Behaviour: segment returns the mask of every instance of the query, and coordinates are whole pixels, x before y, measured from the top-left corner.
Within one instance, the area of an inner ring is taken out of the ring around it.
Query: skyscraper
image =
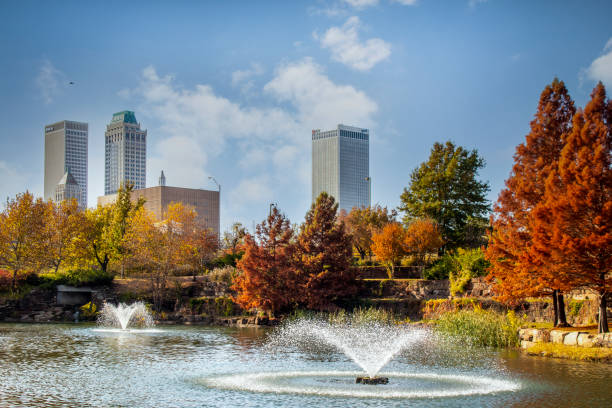
[[[88,177],[88,123],[64,120],[50,125],[45,126],[44,191],[44,200],[56,200],[56,188],[68,170],[80,188],[79,206],[83,209],[87,207]]]
[[[134,112],[130,111],[123,111],[114,114],[110,124],[108,124],[105,134],[105,194],[115,194],[122,184],[129,182],[133,184],[135,189],[141,189],[146,187],[146,142],[147,130],[140,130],[140,125],[136,120]]]
[[[369,130],[339,124],[336,129],[327,131],[312,130],[312,197],[314,201],[322,191],[334,196],[339,204],[339,208],[349,211],[354,207],[370,207],[369,147]]]

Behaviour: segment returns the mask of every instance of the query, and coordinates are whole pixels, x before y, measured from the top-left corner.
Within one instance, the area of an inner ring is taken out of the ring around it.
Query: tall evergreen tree
[[[352,253],[352,238],[346,231],[344,222],[338,220],[337,212],[338,206],[334,198],[326,193],[321,193],[306,215],[305,220],[300,229],[297,241],[297,268],[299,272],[299,280],[302,287],[302,296],[301,300],[308,308],[321,310],[333,308],[336,301],[355,294],[357,290],[355,278],[355,272],[351,265]]]
[[[495,283],[496,289],[501,298],[509,301],[530,296],[552,295],[555,317],[555,325],[567,325],[565,317],[562,291],[570,288],[567,280],[561,278],[561,272],[556,263],[541,257],[533,258],[528,255],[532,244],[534,223],[533,210],[542,200],[545,192],[546,179],[557,166],[561,152],[571,128],[572,118],[575,112],[574,104],[563,82],[556,79],[541,93],[537,111],[531,125],[531,129],[524,142],[517,147],[514,157],[515,164],[494,208],[494,214],[492,218],[492,229],[486,254],[492,265],[490,277]]]
[[[435,220],[441,228],[446,249],[466,245],[465,229],[470,218],[483,219],[490,208],[486,195],[490,188],[488,183],[477,179],[479,170],[484,167],[485,163],[483,158],[479,156],[477,150],[470,151],[449,141],[444,144],[436,142],[431,150],[430,158],[411,173],[410,184],[401,195],[401,204],[399,209],[405,213],[404,223],[409,224],[413,219],[428,218]]]

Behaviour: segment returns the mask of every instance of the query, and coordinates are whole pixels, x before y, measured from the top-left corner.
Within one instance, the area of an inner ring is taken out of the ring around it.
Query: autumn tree
[[[231,226],[229,230],[225,231],[223,235],[223,241],[224,249],[228,250],[232,255],[236,254],[240,245],[244,242],[246,234],[246,230],[240,222],[236,222]]]
[[[561,279],[575,287],[587,287],[596,291],[600,297],[598,327],[600,333],[609,332],[606,298],[610,290],[612,271],[612,101],[607,100],[604,85],[600,82],[594,90],[586,107],[575,114],[572,129],[568,136],[556,169],[552,170],[547,178],[544,197],[534,211],[533,247],[530,255],[544,265],[555,264],[556,268],[547,268],[547,279]]]
[[[18,195],[13,199],[8,199],[0,221],[0,264],[12,271],[11,291],[15,292],[17,277],[20,273],[29,270],[37,270],[41,265],[41,260],[44,253],[42,242],[46,204],[39,198],[35,199],[31,193],[27,192]]]
[[[321,310],[334,308],[334,302],[355,294],[357,290],[354,270],[351,266],[352,252],[351,236],[346,232],[344,222],[338,220],[338,205],[333,197],[325,193],[321,193],[306,214],[305,221],[301,226],[297,241],[297,267],[299,274],[299,279],[302,290],[301,302],[309,308]]]
[[[74,199],[55,203],[49,200],[46,204],[46,208],[41,242],[44,246],[44,252],[43,256],[50,268],[57,272],[60,267],[66,263],[71,264],[82,263],[82,257],[83,249],[87,244],[84,227],[86,223],[84,212],[78,206],[78,202]]]
[[[489,244],[486,251],[487,258],[492,265],[489,279],[495,284],[494,288],[502,300],[511,301],[530,296],[552,295],[553,300],[555,325],[567,325],[565,317],[562,291],[567,290],[571,287],[567,279],[562,279],[557,264],[542,257],[530,258],[529,254],[532,244],[534,223],[533,210],[542,200],[545,192],[546,181],[550,174],[558,165],[560,155],[571,127],[572,118],[575,112],[574,104],[563,82],[555,79],[541,94],[537,110],[525,142],[517,146],[512,171],[494,207],[494,213],[491,218],[492,230],[489,235]]]
[[[381,229],[387,224],[394,221],[397,214],[395,210],[390,210],[377,204],[372,207],[354,208],[347,214],[344,209],[340,213],[339,218],[345,222],[347,231],[352,237],[352,242],[359,255],[362,260],[369,254],[371,254],[372,238],[373,233]]]
[[[405,252],[414,257],[418,265],[424,265],[426,255],[432,253],[436,253],[444,242],[438,225],[433,219],[419,219],[411,222],[406,229],[403,244]]]
[[[483,219],[488,212],[490,208],[486,195],[490,189],[488,183],[478,180],[478,171],[486,165],[484,159],[478,155],[477,149],[469,151],[448,141],[444,144],[436,142],[431,150],[430,157],[411,173],[410,184],[401,195],[401,203],[399,209],[405,213],[404,222],[407,226],[413,219],[426,218],[431,218],[439,224],[446,247],[453,248],[466,245],[465,229],[469,219]]]
[[[394,278],[395,265],[399,264],[403,256],[406,254],[405,249],[405,231],[401,224],[394,222],[384,226],[382,230],[376,233],[372,237],[372,250],[377,259],[386,266],[389,276],[389,280]]]
[[[267,219],[256,226],[255,235],[245,234],[244,239],[245,252],[242,258],[238,261],[237,266],[242,273],[235,278],[233,287],[237,293],[234,301],[246,310],[255,308],[273,313],[289,309],[298,302],[298,284],[294,264],[295,245],[293,242],[294,232],[288,219],[274,206]]]
[[[82,258],[91,258],[93,262],[97,262],[103,272],[106,273],[110,262],[114,254],[113,235],[111,227],[112,225],[114,204],[105,206],[99,206],[93,209],[88,209],[85,211],[84,228],[84,233],[86,238],[87,246],[83,253]]]
[[[110,243],[114,253],[113,256],[121,263],[121,278],[124,278],[125,264],[126,257],[129,255],[129,247],[126,243],[125,238],[126,231],[131,218],[144,204],[144,200],[141,196],[135,203],[131,199],[131,194],[133,190],[133,184],[132,183],[122,184],[117,192],[117,198],[112,207],[112,217],[110,227]]]
[[[171,203],[166,210],[162,221],[156,222],[153,215],[141,207],[132,214],[126,229],[125,240],[126,249],[131,255],[131,260],[136,262],[138,266],[146,270],[150,277],[155,310],[160,311],[164,300],[167,287],[167,283],[170,273],[184,263],[184,259],[189,254],[191,242],[190,238],[196,215],[193,209],[180,203]]]
[[[203,271],[208,263],[210,263],[217,252],[219,248],[219,243],[217,235],[210,229],[201,223],[197,222],[193,231],[193,234],[190,240],[190,248],[186,257],[186,261],[190,266],[193,272],[193,279],[195,282],[197,271]]]

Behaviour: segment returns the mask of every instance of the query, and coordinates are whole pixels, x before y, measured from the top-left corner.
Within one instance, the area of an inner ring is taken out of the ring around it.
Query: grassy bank
[[[578,361],[587,361],[608,362],[612,363],[612,349],[610,348],[595,347],[589,348],[585,347],[571,346],[553,343],[538,343],[526,350],[527,354],[548,357],[568,359]]]
[[[441,334],[459,338],[473,345],[488,347],[517,347],[519,343],[518,330],[523,322],[511,311],[505,314],[488,310],[484,310],[477,306],[473,310],[459,310],[443,314],[435,323],[435,330]]]

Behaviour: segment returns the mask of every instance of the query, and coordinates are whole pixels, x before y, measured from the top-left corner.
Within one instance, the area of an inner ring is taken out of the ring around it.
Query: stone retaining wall
[[[527,349],[538,343],[549,343],[562,344],[571,346],[588,347],[612,347],[612,333],[595,334],[584,331],[574,331],[550,329],[532,329],[527,328],[519,330],[520,347],[524,349]]]

